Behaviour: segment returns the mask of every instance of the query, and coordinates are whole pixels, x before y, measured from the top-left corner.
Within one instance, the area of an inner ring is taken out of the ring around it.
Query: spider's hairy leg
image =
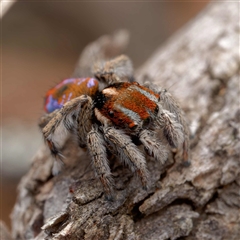
[[[78,115],[78,143],[81,148],[87,147],[86,146],[86,144],[87,134],[91,131],[92,127],[92,108],[93,102],[91,98],[87,96],[88,100],[85,104],[81,106],[81,114]]]
[[[181,144],[183,144],[184,139],[183,126],[175,119],[175,115],[171,113],[168,110],[162,109],[159,112],[158,119],[157,117],[157,122],[162,129],[163,129],[163,133],[167,140],[170,146],[174,148],[178,148]]]
[[[87,146],[92,159],[92,164],[95,171],[95,173],[102,183],[106,194],[109,199],[111,199],[112,195],[112,191],[113,181],[111,174],[110,168],[108,162],[105,145],[104,144],[104,140],[100,132],[94,127],[92,127],[91,131],[88,133],[87,138]]]
[[[130,81],[130,82],[134,81],[133,74],[133,68],[131,60],[125,55],[121,55],[109,61],[105,61],[96,62],[93,66],[92,72],[96,78],[105,82],[109,85],[114,83],[121,82]]]
[[[54,113],[51,119],[47,124],[42,130],[44,138],[51,152],[55,159],[53,169],[53,171],[52,169],[53,175],[59,174],[58,173],[61,169],[63,165],[63,156],[60,152],[59,147],[59,141],[61,137],[61,134],[65,132],[66,130],[69,131],[75,131],[76,125],[76,124],[73,119],[73,116],[77,116],[81,110],[81,106],[88,101],[88,97],[84,95],[73,99],[65,104],[64,105],[60,110],[54,111]]]
[[[147,188],[148,171],[147,171],[145,158],[142,153],[138,150],[137,146],[133,143],[129,136],[125,134],[121,131],[112,127],[105,127],[107,126],[103,127],[104,135],[105,138],[107,142],[111,145],[118,156],[122,162],[123,162],[134,172],[136,171],[141,180],[142,184],[144,188]]]
[[[172,94],[165,89],[158,86],[159,85],[153,84],[149,81],[151,80],[146,80],[143,85],[156,93],[160,95],[160,103],[163,109],[165,109],[174,114],[176,119],[184,128],[184,130],[188,131],[186,121],[184,117],[184,114],[177,101],[172,95]]]
[[[183,157],[184,161],[188,161],[189,145],[189,130],[187,124],[185,116],[184,118],[184,113],[173,96],[165,89],[159,89],[158,93],[160,94],[161,98],[161,104],[163,107],[164,108],[168,110],[175,115],[176,119],[176,121],[180,123],[182,125],[183,129],[184,138],[183,145]]]
[[[178,104],[178,103],[174,97],[167,90],[156,85],[151,83],[153,79],[149,79],[147,76],[145,82],[144,80],[144,85],[156,93],[160,95],[160,103],[164,109],[166,109],[171,113],[175,115],[175,120],[181,124],[183,129],[184,139],[182,146],[183,150],[183,160],[187,162],[189,159],[189,131],[188,127],[184,113]]]
[[[43,129],[48,123],[56,114],[59,110],[58,109],[50,113],[45,114],[39,119],[39,123],[38,124],[41,129]]]
[[[146,130],[141,131],[139,135],[139,138],[148,154],[153,157],[157,160],[160,161],[163,165],[166,161],[168,156],[167,148],[161,143],[159,139],[157,139],[154,133],[155,132],[150,131],[145,129]]]

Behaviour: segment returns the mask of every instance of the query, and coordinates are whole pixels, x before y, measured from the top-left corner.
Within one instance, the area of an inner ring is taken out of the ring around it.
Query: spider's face
[[[87,95],[91,97],[95,95],[98,90],[98,82],[96,79],[92,78],[69,78],[71,79],[66,79],[62,81],[57,85],[51,89],[46,93],[44,108],[47,113],[50,113],[57,109],[60,109],[67,102],[79,96],[83,95]]]
[[[108,125],[111,123],[120,128],[125,128],[129,129],[133,131],[139,130],[143,128],[145,124],[149,123],[150,119],[155,116],[158,110],[158,106],[157,104],[160,96],[149,89],[140,85],[136,82],[132,83],[128,82],[123,82],[119,83],[116,83],[104,89],[99,93],[98,93],[94,102],[94,108],[95,114],[98,120],[103,124],[107,123]]]

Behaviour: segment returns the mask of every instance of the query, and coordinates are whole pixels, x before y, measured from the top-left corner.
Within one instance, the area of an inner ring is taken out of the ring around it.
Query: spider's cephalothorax
[[[58,138],[60,132],[67,130],[77,136],[78,142],[80,147],[87,148],[92,160],[92,164],[96,174],[103,184],[105,191],[109,194],[112,190],[113,183],[107,157],[107,149],[115,155],[133,171],[137,173],[141,180],[144,187],[146,187],[148,174],[144,155],[136,145],[136,139],[143,145],[146,152],[151,156],[162,163],[166,162],[168,149],[163,140],[159,139],[157,132],[162,131],[162,135],[164,136],[171,147],[183,149],[183,156],[184,160],[188,160],[188,131],[181,110],[174,99],[166,90],[156,89],[142,85],[136,82],[132,82],[133,74],[130,60],[125,56],[121,56],[105,63],[101,63],[100,67],[96,66],[95,76],[106,85],[104,89],[99,89],[98,81],[93,78],[66,79],[56,86],[47,92],[45,100],[45,109],[48,114],[41,119],[41,125],[44,137],[56,161],[53,169],[56,173],[56,166],[62,163]],[[126,70],[124,73],[124,66]]]
[[[102,90],[97,96],[94,102],[94,111],[96,116],[101,115],[107,118],[107,121],[110,126],[111,123],[118,127],[123,128],[127,128],[134,133],[136,132],[136,129],[142,128],[144,124],[149,120],[151,116],[155,116],[158,111],[158,102],[160,96],[149,89],[140,85],[136,82],[131,83],[127,82],[119,82],[121,83],[116,83]]]

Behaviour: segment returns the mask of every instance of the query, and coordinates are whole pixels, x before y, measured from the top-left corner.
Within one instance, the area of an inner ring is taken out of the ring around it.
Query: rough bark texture
[[[12,214],[12,235],[14,239],[151,239],[215,239],[237,239],[240,235],[240,163],[239,159],[240,151],[240,136],[239,129],[240,125],[239,86],[239,35],[240,29],[238,15],[238,3],[223,2],[211,4],[193,21],[175,35],[148,60],[137,72],[136,76],[140,82],[147,77],[155,83],[168,89],[179,101],[187,116],[191,133],[191,166],[184,166],[179,158],[174,153],[164,167],[149,157],[147,166],[150,172],[150,187],[147,191],[142,189],[139,179],[117,161],[112,161],[111,167],[116,185],[114,201],[106,201],[101,184],[94,176],[90,163],[90,159],[86,152],[80,151],[72,141],[68,140],[63,151],[67,159],[67,169],[56,178],[51,175],[52,160],[49,152],[45,146],[38,151],[34,159],[30,170],[23,178],[19,186],[19,196]],[[119,32],[112,36],[106,36],[89,45],[80,57],[79,65],[74,75],[85,74],[89,72],[93,55],[98,54],[99,58],[107,58],[120,53],[126,44],[128,36],[126,32]]]

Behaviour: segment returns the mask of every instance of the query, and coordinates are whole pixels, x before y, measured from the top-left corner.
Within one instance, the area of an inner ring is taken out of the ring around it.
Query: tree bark
[[[161,47],[136,73],[136,78],[140,83],[146,77],[150,79],[156,84],[166,88],[178,99],[188,119],[191,136],[190,166],[185,166],[175,152],[171,154],[167,163],[163,165],[148,157],[147,166],[150,173],[149,190],[143,190],[139,179],[115,159],[111,159],[111,168],[115,183],[114,201],[109,201],[105,199],[100,181],[96,179],[90,165],[91,160],[86,151],[79,149],[74,142],[68,139],[63,150],[66,157],[67,166],[63,173],[55,177],[51,175],[52,160],[48,149],[44,146],[37,152],[29,171],[22,179],[18,187],[19,195],[12,214],[12,235],[14,239],[142,239],[188,239],[215,239],[237,239],[240,235],[240,143],[239,68],[240,64],[239,55],[239,35],[240,31],[238,9],[238,2],[227,2],[211,3],[205,10]],[[110,58],[122,52],[128,40],[127,32],[118,32],[111,36],[105,36],[88,46],[80,57],[74,76],[90,74],[90,67],[95,55],[101,59]]]

